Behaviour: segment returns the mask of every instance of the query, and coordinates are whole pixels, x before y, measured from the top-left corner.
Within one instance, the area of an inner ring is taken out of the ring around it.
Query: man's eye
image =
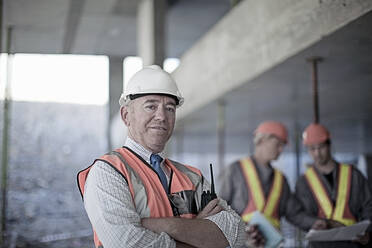
[[[173,107],[167,107],[167,111],[172,112],[170,113],[174,113],[175,112],[175,108]]]
[[[145,106],[146,109],[151,110],[155,110],[156,108],[156,106],[154,105],[149,105]]]

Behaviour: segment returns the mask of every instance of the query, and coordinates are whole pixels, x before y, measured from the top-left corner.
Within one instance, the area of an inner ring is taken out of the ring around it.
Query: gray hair
[[[127,97],[123,94],[125,93],[122,93],[120,98],[119,101],[120,106],[128,106],[130,101],[129,97]]]
[[[267,138],[273,135],[265,133],[256,133],[253,140],[255,146],[257,146],[262,140]]]

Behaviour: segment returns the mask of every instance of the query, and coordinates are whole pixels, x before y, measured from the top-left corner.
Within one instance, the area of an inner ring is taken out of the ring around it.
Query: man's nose
[[[159,106],[156,111],[155,114],[155,118],[158,120],[164,120],[166,115],[165,108],[161,106]]]
[[[279,153],[283,153],[282,152],[284,148],[284,146],[283,145],[279,145],[278,150]]]
[[[320,152],[321,151],[317,148],[313,150],[315,151],[314,152],[315,156],[319,156]]]

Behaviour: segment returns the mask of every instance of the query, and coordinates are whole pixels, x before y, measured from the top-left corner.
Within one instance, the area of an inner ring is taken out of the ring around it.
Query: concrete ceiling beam
[[[273,1],[266,0],[260,1],[253,1],[247,0],[242,2],[233,9],[210,30],[182,56],[180,65],[173,74],[185,99],[185,103],[178,113],[178,121],[194,111],[222,97],[228,92],[246,83],[289,58],[309,47],[347,24],[368,12],[372,10],[372,1],[335,1],[327,0],[317,1],[301,0]]]

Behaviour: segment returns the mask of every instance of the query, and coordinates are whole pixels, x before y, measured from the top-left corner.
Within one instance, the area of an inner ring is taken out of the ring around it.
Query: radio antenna
[[[212,165],[210,162],[210,167],[211,181],[211,194],[215,194],[214,179],[213,174],[213,170]]]

